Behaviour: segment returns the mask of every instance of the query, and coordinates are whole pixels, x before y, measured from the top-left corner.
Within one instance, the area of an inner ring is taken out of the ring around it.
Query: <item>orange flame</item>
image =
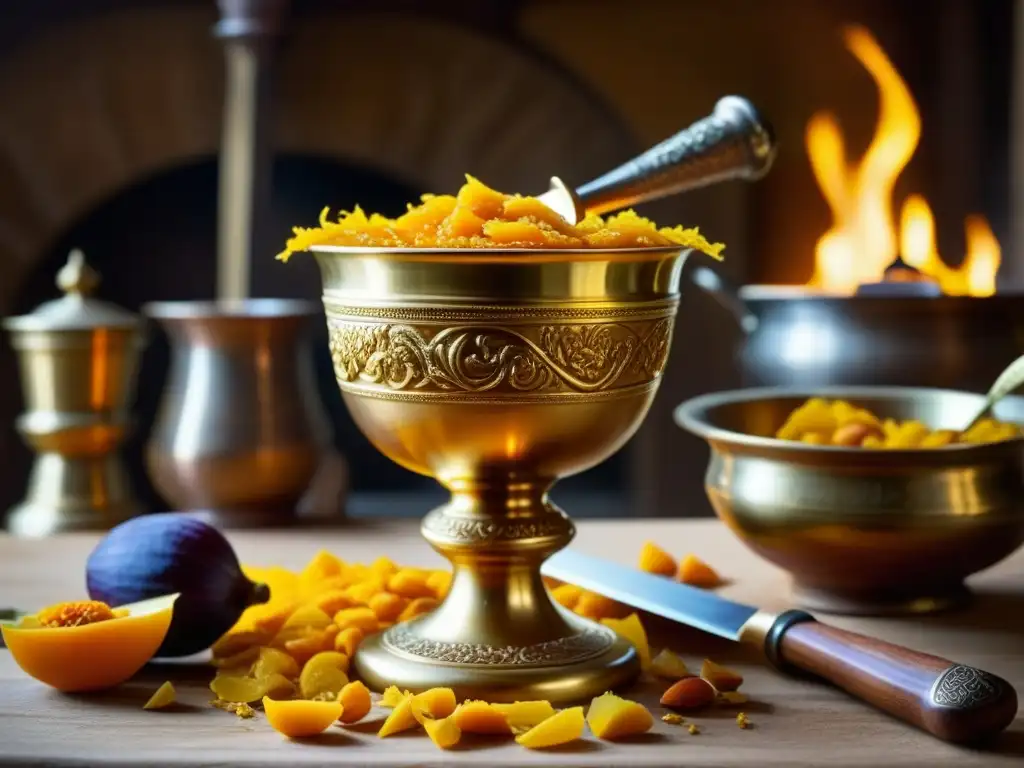
[[[878,119],[872,141],[857,165],[848,166],[841,128],[835,116],[828,112],[815,113],[806,127],[806,144],[814,176],[833,216],[833,226],[819,239],[815,252],[815,271],[808,285],[832,293],[850,295],[862,284],[883,281],[885,270],[897,256],[938,282],[944,294],[986,296],[995,293],[995,280],[1001,259],[1001,249],[985,218],[979,215],[968,216],[965,222],[967,255],[960,268],[949,267],[939,256],[935,242],[934,219],[925,198],[912,194],[902,205],[898,232],[895,221],[892,199],[895,183],[915,152],[921,133],[920,115],[908,87],[871,34],[863,27],[853,26],[844,31],[844,43],[875,80],[880,99]]]

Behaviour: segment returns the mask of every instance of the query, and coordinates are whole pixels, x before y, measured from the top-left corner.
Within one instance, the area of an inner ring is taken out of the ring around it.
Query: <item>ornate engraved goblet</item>
[[[403,467],[435,478],[451,492],[450,502],[426,515],[421,530],[429,543],[453,563],[454,576],[448,596],[433,613],[395,626],[363,642],[353,663],[367,683],[417,691],[440,685],[453,687],[460,698],[577,700],[630,682],[640,670],[635,649],[607,628],[566,611],[551,600],[539,573],[542,560],[571,542],[575,530],[568,516],[547,498],[557,479],[591,468],[620,448],[638,428],[656,393],[670,348],[681,268],[688,252],[679,248],[535,251],[384,249],[321,246],[312,248],[321,270],[332,358],[343,397],[356,423],[377,448]]]

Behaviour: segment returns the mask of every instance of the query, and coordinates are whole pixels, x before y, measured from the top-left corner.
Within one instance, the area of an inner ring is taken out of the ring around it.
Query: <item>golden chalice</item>
[[[403,467],[435,478],[453,494],[449,503],[426,514],[421,531],[430,544],[453,563],[454,576],[447,598],[432,612],[364,640],[353,663],[367,684],[419,691],[434,686],[454,687],[458,698],[576,700],[627,684],[639,673],[639,662],[633,647],[609,629],[568,612],[551,600],[539,573],[543,560],[572,541],[575,528],[567,515],[547,498],[556,480],[595,466],[623,445],[638,428],[655,395],[670,349],[682,267],[688,251],[681,246],[614,249],[383,248],[310,246],[321,269],[331,355],[344,400],[358,426],[379,450]],[[757,178],[766,171],[774,154],[770,135],[745,101],[722,101],[714,114],[627,165],[569,195],[573,206],[600,211],[727,177]],[[568,192],[556,183],[552,195]]]

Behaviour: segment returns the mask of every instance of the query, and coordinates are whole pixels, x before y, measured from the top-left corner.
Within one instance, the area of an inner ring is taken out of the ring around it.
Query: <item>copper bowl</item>
[[[792,574],[795,600],[806,607],[825,612],[872,615],[932,612],[961,604],[970,596],[964,579],[1006,557],[1024,543],[1024,438],[983,445],[957,445],[934,449],[882,450],[811,445],[772,438],[790,412],[812,396],[846,400],[884,417],[921,420],[932,428],[961,428],[984,400],[981,395],[953,390],[901,387],[825,387],[817,388],[757,388],[716,393],[691,399],[676,408],[676,424],[706,440],[712,450],[704,485],[717,515],[750,549]],[[1024,398],[1009,397],[996,407],[996,418],[1024,424]]]

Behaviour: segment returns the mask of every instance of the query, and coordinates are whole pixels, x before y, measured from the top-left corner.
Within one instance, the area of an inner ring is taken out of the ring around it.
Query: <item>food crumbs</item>
[[[171,682],[166,681],[158,688],[143,706],[143,709],[151,710],[164,708],[174,703],[176,698],[176,692]]]
[[[210,702],[213,707],[232,713],[242,719],[250,719],[255,717],[256,710],[247,703],[241,703],[231,702],[221,699],[216,699]]]
[[[698,726],[694,724],[688,724],[688,732],[692,735],[696,735],[700,733],[700,730]]]
[[[676,713],[665,713],[661,718],[663,722],[674,725],[678,725],[684,723],[684,718]]]
[[[745,714],[746,713],[741,712],[737,714],[736,719],[737,724],[740,729],[749,729],[752,725]]]

